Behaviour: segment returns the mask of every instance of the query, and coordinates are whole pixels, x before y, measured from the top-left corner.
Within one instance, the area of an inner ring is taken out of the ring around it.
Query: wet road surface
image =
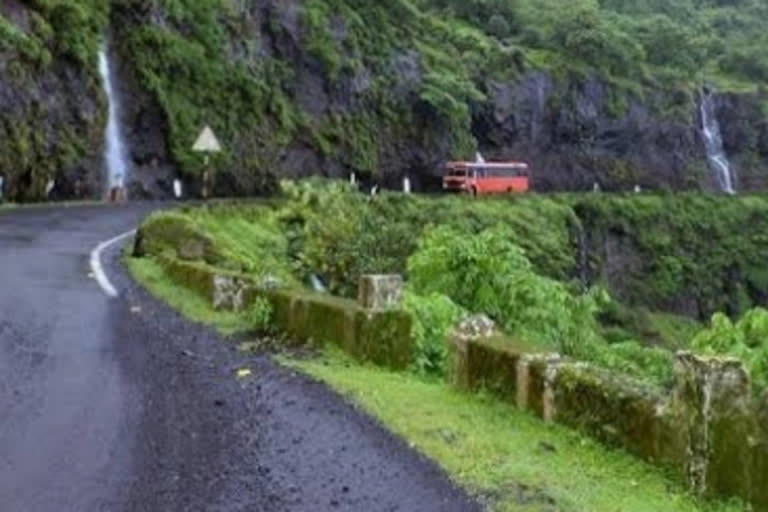
[[[109,299],[90,275],[89,254],[96,245],[135,227],[151,206],[133,205],[121,208],[83,207],[12,210],[0,213],[0,508],[3,512],[176,511],[477,511],[477,505],[453,487],[441,472],[323,386],[275,365],[267,356],[248,360],[255,377],[239,382],[232,376],[244,362],[216,333],[186,321],[130,282],[119,263],[118,246],[108,250],[102,259],[108,275],[121,297]]]

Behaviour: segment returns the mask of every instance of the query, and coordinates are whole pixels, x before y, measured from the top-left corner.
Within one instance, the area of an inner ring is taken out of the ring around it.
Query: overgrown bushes
[[[405,293],[404,308],[411,314],[413,321],[412,325],[411,338],[414,345],[412,367],[417,373],[425,375],[442,375],[445,370],[448,337],[452,329],[466,312],[447,296],[436,293],[425,295],[419,295],[409,291]]]
[[[722,311],[732,316],[739,316],[754,305],[765,303],[768,290],[768,272],[764,264],[768,246],[768,201],[759,197],[726,198],[692,194],[682,195],[627,197],[614,196],[581,198],[573,204],[587,234],[588,272],[592,280],[604,280],[613,294],[631,305],[675,312],[703,320],[715,312]]]
[[[768,311],[762,308],[756,308],[746,313],[742,318],[735,322],[730,319],[722,313],[715,314],[712,319],[710,327],[699,333],[692,341],[692,348],[697,351],[711,355],[725,355],[737,358],[744,362],[751,374],[753,383],[757,388],[764,388],[768,383]]]
[[[415,292],[423,294],[444,294],[467,310],[490,315],[505,331],[550,349],[572,353],[593,342],[597,332],[594,314],[598,303],[589,295],[578,296],[571,293],[562,283],[537,275],[522,249],[511,242],[509,234],[502,226],[470,236],[450,227],[439,227],[427,232],[423,237],[416,252],[409,258],[408,271],[410,283]]]
[[[668,383],[672,374],[672,354],[668,350],[647,348],[626,338],[612,345],[602,338],[596,314],[611,301],[606,293],[598,289],[585,293],[574,292],[561,282],[536,274],[521,248],[513,244],[504,228],[498,227],[471,236],[448,227],[438,227],[426,233],[408,263],[411,290],[418,294],[428,295],[433,303],[442,295],[444,304],[456,303],[468,311],[489,315],[505,333],[543,351],[551,351],[633,375],[645,377]],[[422,329],[433,338],[424,346],[433,347],[444,343],[444,324],[450,317],[435,317],[431,314],[428,319],[436,321],[437,329]]]
[[[298,289],[314,275],[334,294],[354,298],[360,275],[368,273],[402,273],[407,281],[405,309],[412,313],[413,368],[423,374],[440,374],[444,367],[446,335],[462,316],[479,312],[491,316],[502,330],[528,345],[664,383],[672,378],[672,350],[688,348],[697,322],[657,312],[660,305],[670,307],[676,304],[662,299],[694,290],[702,304],[723,304],[733,311],[739,310],[720,287],[726,284],[748,288],[755,303],[768,295],[768,282],[760,281],[760,263],[768,250],[767,240],[752,228],[761,224],[768,202],[758,198],[718,199],[695,196],[624,197],[604,196],[530,197],[477,200],[455,197],[430,198],[385,193],[373,198],[355,192],[349,184],[316,180],[284,184],[282,200],[248,204],[221,204],[154,216],[142,230],[161,230],[169,240],[195,240],[194,255],[225,270],[243,273]],[[762,314],[752,313],[735,326],[717,316],[712,335],[701,334],[693,346],[698,350],[742,356],[759,374],[765,364],[759,339]],[[621,302],[609,296],[603,288],[619,290]],[[619,274],[603,271],[612,264]],[[616,236],[632,242],[616,243]],[[164,252],[162,245],[148,252]]]

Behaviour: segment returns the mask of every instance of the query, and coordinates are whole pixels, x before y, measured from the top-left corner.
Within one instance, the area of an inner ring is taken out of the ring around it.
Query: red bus
[[[448,162],[447,171],[443,181],[443,189],[447,191],[466,193],[474,196],[496,194],[525,193],[530,190],[530,176],[528,164],[516,162],[479,163],[463,162]]]

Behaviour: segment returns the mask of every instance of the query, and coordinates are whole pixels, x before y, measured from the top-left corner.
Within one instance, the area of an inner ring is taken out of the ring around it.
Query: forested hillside
[[[199,184],[203,159],[189,148],[202,127],[211,124],[227,150],[215,160],[217,194],[228,195],[269,191],[279,177],[317,174],[343,177],[354,171],[362,179],[395,185],[407,173],[419,187],[433,184],[445,159],[470,158],[478,148],[488,157],[525,159],[532,162],[537,190],[586,190],[596,182],[609,191],[635,188],[716,189],[702,138],[702,92],[715,90],[714,108],[738,190],[768,188],[768,56],[762,51],[768,40],[762,25],[768,17],[768,0],[717,1],[615,0],[394,0],[383,2],[351,0],[115,0],[108,4],[58,0],[0,0],[0,138],[0,173],[6,177],[6,195],[16,199],[41,199],[49,179],[56,179],[55,194],[65,197],[95,195],[100,191],[102,134],[106,108],[97,71],[97,50],[107,40],[117,74],[132,169],[132,196],[169,194],[171,179],[179,174],[193,192]]]
[[[683,0],[671,2],[664,0],[576,0],[571,2],[522,0],[425,0],[424,4],[483,29],[488,34],[530,50],[548,51],[553,59],[564,58],[570,67],[594,68],[606,77],[623,78],[636,82],[651,80],[709,81],[727,88],[768,81],[768,58],[763,50],[768,42],[763,22],[768,18],[768,3],[762,0]]]

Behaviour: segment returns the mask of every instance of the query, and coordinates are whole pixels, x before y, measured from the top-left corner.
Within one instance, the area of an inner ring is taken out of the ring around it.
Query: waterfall
[[[322,293],[326,293],[327,289],[320,277],[313,273],[310,277],[310,281],[312,288],[315,292]]]
[[[123,188],[125,184],[127,165],[125,147],[120,128],[118,103],[116,94],[113,85],[113,77],[107,49],[103,47],[99,52],[99,70],[102,80],[105,93],[108,100],[108,120],[105,132],[105,157],[108,189]]]
[[[731,194],[735,194],[730,164],[724,150],[722,137],[719,123],[717,119],[715,110],[714,93],[704,90],[702,92],[701,111],[703,135],[709,166],[716,175],[721,190],[726,193]]]

